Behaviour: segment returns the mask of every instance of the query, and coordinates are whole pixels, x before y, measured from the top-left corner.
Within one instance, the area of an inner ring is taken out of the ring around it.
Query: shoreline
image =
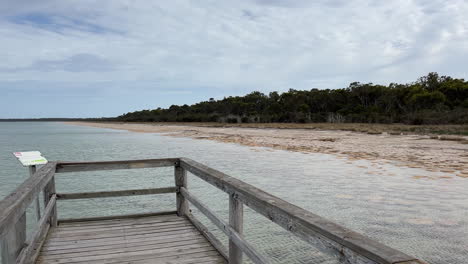
[[[158,133],[166,136],[185,137],[196,139],[214,140],[219,142],[232,143],[254,147],[262,147],[306,153],[319,153],[330,154],[350,160],[367,160],[377,163],[394,163],[398,166],[423,169],[428,171],[446,173],[452,176],[444,176],[440,178],[449,178],[453,176],[468,178],[468,136],[438,136],[395,133],[381,133],[375,129],[366,133],[333,129],[319,129],[325,124],[320,124],[308,129],[300,126],[303,124],[284,124],[285,127],[278,127],[278,124],[255,124],[251,127],[214,125],[201,123],[191,124],[184,123],[180,124],[103,122],[64,122],[65,124],[124,130],[141,133]],[[366,124],[349,124],[356,126],[360,126],[364,129]]]

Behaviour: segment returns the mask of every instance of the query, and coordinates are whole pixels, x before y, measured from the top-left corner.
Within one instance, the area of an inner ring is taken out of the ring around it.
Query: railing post
[[[178,161],[175,165],[175,184],[177,189],[176,192],[176,197],[177,215],[179,216],[183,216],[189,213],[189,209],[188,202],[185,198],[180,191],[181,186],[182,187],[187,188],[187,174],[185,169],[180,166],[180,161]]]
[[[24,213],[19,219],[12,229],[7,232],[0,240],[1,248],[2,264],[11,264],[16,263],[16,260],[23,247],[25,243],[26,235],[26,213]]]
[[[235,197],[235,194],[229,194],[229,225],[238,233],[242,236],[243,230],[243,206],[242,202]],[[233,243],[232,239],[229,239],[229,264],[242,264],[242,252],[240,248]]]
[[[55,177],[56,176],[52,177],[48,184],[44,187],[43,191],[44,199],[44,208],[47,207],[48,204],[53,194],[56,194],[55,181]],[[57,226],[57,207],[58,206],[54,205],[50,218],[50,226],[53,227]]]
[[[36,198],[35,204],[36,210],[36,214],[37,220],[38,222],[41,218],[40,207],[39,197],[39,193]],[[29,167],[29,171],[30,177],[33,176],[36,171],[36,165],[30,165]]]

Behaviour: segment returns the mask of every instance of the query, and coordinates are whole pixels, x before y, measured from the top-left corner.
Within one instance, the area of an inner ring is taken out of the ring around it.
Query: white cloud
[[[294,88],[299,89],[344,87],[351,81],[384,83],[412,81],[431,70],[456,77],[467,78],[465,67],[468,60],[468,2],[463,0],[413,0],[377,1],[373,0],[297,1],[262,0],[222,1],[195,0],[154,1],[106,0],[101,1],[81,0],[58,1],[54,0],[5,0],[0,3],[0,48],[0,79],[6,82],[24,81],[85,83],[90,86],[94,82],[111,81],[123,89],[130,83],[158,83],[160,87],[197,91],[195,87],[210,87],[220,89],[272,90]]]

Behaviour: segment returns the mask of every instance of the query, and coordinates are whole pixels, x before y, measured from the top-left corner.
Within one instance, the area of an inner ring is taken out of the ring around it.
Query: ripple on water
[[[11,152],[22,150],[41,150],[49,160],[111,160],[185,156],[197,160],[265,190],[288,201],[386,244],[434,264],[450,263],[465,264],[468,254],[468,180],[451,173],[432,172],[416,168],[397,167],[389,163],[378,163],[361,160],[348,160],[331,155],[319,154],[306,154],[208,141],[168,137],[152,134],[140,134],[114,130],[62,125],[58,123],[28,123],[0,124],[0,162],[3,166],[0,175],[0,197],[8,194],[27,177],[27,171],[18,165]],[[271,255],[276,263],[337,263],[336,259],[301,241],[257,214],[246,210],[246,236],[260,251]],[[96,172],[69,174],[57,177],[57,190],[64,192],[69,192],[134,188],[145,188],[169,186],[173,184],[173,171],[169,169],[145,169],[132,171]],[[68,217],[147,212],[175,208],[173,195],[162,196],[128,197],[64,202],[59,204],[59,217]],[[218,214],[227,219],[227,195],[189,174],[189,189]],[[222,239],[222,234],[205,220],[209,227]]]

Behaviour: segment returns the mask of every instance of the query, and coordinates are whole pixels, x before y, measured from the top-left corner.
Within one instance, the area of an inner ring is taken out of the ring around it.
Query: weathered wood
[[[15,224],[12,229],[11,229],[2,236],[0,238],[1,253],[2,259],[2,264],[7,264],[16,263],[16,260],[22,249],[25,243],[26,235],[26,213],[23,214],[18,220]]]
[[[230,240],[246,254],[254,263],[260,264],[267,263],[271,262],[259,253],[238,233],[232,228],[212,212],[200,201],[191,194],[184,188],[181,188],[182,195],[196,207],[209,219],[220,229],[228,236]]]
[[[231,194],[229,197],[229,224],[233,230],[235,230],[241,237],[243,232],[243,205],[241,201],[236,198]],[[229,242],[229,264],[242,264],[242,250],[234,242],[230,237]]]
[[[125,248],[129,246],[138,245],[161,244],[174,242],[181,241],[190,241],[199,239],[204,237],[195,230],[191,232],[177,233],[165,236],[149,236],[145,238],[141,238],[128,237],[124,240],[96,240],[91,242],[81,243],[57,244],[47,244],[42,247],[41,251],[45,254],[57,254],[74,252],[95,251],[102,249],[117,248]]]
[[[0,216],[0,237],[7,231],[13,228],[13,227],[24,214],[27,208],[31,203],[32,201],[37,195],[52,178],[54,176],[55,168],[55,162],[50,162],[41,168],[36,172],[34,177],[30,177],[24,182],[12,193],[5,198],[0,203],[0,212],[2,212]]]
[[[56,195],[55,182],[55,177],[56,176],[52,177],[48,184],[44,187],[43,191],[44,207],[45,205],[46,207],[50,200],[53,195]],[[56,203],[54,203],[50,217],[50,225],[53,227],[57,226],[57,207]],[[55,197],[58,199],[57,195]]]
[[[113,191],[89,192],[77,193],[61,193],[57,194],[59,200],[82,199],[98,198],[115,197],[125,196],[148,195],[157,194],[176,193],[176,187],[166,187],[164,188],[160,188],[138,189],[127,190]]]
[[[88,221],[66,222],[60,222],[59,228],[81,228],[85,226],[88,228],[94,228],[116,226],[122,226],[138,224],[154,223],[158,222],[159,223],[163,222],[165,223],[170,222],[174,222],[184,221],[178,218],[174,218],[175,211],[172,211],[172,214],[168,214],[154,213],[147,214],[131,215],[133,217],[121,218],[114,218],[102,220],[94,221]]]
[[[58,219],[59,225],[62,223],[67,223],[74,222],[72,223],[80,222],[95,221],[104,220],[121,219],[130,218],[134,218],[150,216],[167,215],[175,214],[178,212],[174,211],[164,211],[160,212],[153,213],[133,214],[124,215],[104,216],[95,217],[81,218],[74,218],[62,219]]]
[[[328,252],[332,252],[341,258],[352,263],[358,263],[353,260],[365,258],[369,263],[395,263],[414,260],[415,258],[377,242],[341,226],[265,192],[253,186],[192,160],[185,158],[181,158],[181,166],[190,172],[231,195],[235,195],[246,205],[292,233],[310,243],[311,243]],[[345,248],[350,249],[345,252]]]
[[[149,250],[157,248],[159,249],[176,247],[180,247],[187,246],[195,244],[205,246],[209,246],[209,244],[203,236],[196,239],[177,241],[168,242],[152,244],[128,244],[121,248],[117,247],[109,247],[105,248],[99,247],[87,248],[88,250],[83,250],[76,252],[59,252],[55,254],[57,252],[43,252],[41,256],[43,260],[50,260],[64,258],[80,257],[84,255],[99,255],[120,253],[124,253],[130,251],[136,251]]]
[[[185,239],[188,237],[194,237],[201,234],[195,229],[190,230],[180,230],[168,232],[151,233],[139,234],[133,234],[130,236],[126,236],[124,240],[122,240],[122,237],[115,237],[95,239],[89,240],[76,240],[64,241],[48,240],[44,246],[45,248],[60,249],[80,248],[85,247],[93,247],[101,245],[114,245],[124,243],[124,244],[132,242],[138,243],[142,241],[146,241],[161,240],[175,238]]]
[[[175,181],[176,189],[177,187],[176,198],[176,204],[177,212],[178,216],[183,216],[189,213],[189,207],[188,203],[184,197],[180,192],[180,188],[187,188],[187,175],[185,169],[181,167],[179,161],[174,168]]]
[[[40,220],[38,224],[37,230],[30,240],[28,241],[28,245],[21,252],[17,259],[17,264],[25,264],[34,263],[37,257],[44,242],[50,227],[51,216],[56,206],[56,195],[54,194],[50,199],[44,210],[44,214]]]
[[[141,232],[134,229],[132,225],[127,225],[124,230],[114,229],[95,230],[85,236],[74,236],[66,237],[62,236],[70,233],[81,234],[88,232],[89,222],[80,222],[51,229],[50,233],[42,248],[37,263],[162,263],[205,263],[203,259],[223,264],[224,260],[211,245],[205,237],[200,234],[187,218],[178,217],[174,214],[170,216],[149,217],[144,221],[145,225],[138,227],[139,231],[146,227],[154,229],[155,233]],[[170,218],[175,222],[190,226],[190,230],[182,232],[166,232],[157,228],[163,222],[159,221],[159,217],[164,218],[164,222]],[[127,223],[133,220],[135,225],[140,225],[142,217],[135,219],[123,219]],[[117,222],[114,220],[106,220],[103,222]],[[81,226],[81,230],[75,229]],[[97,224],[103,221],[96,221]],[[115,232],[114,234],[108,232]]]
[[[96,231],[100,231],[119,230],[123,231],[130,228],[134,229],[135,228],[146,227],[150,226],[159,227],[165,227],[185,225],[191,225],[186,223],[182,220],[180,221],[163,222],[139,223],[135,223],[124,225],[120,225],[114,226],[116,225],[106,226],[86,226],[86,228],[80,227],[62,225],[56,228],[56,234],[69,234],[77,232],[81,233],[85,232],[87,233],[91,233]]]
[[[182,226],[172,226],[163,228],[153,227],[145,228],[147,227],[139,228],[132,228],[123,230],[97,231],[92,232],[88,233],[78,233],[62,235],[54,235],[55,241],[73,241],[78,239],[85,240],[90,240],[103,239],[121,236],[122,235],[132,235],[149,234],[151,233],[155,235],[162,233],[170,233],[174,231],[179,231],[184,230],[189,231],[194,230],[192,225],[184,225]]]
[[[35,202],[36,216],[38,221],[39,221],[41,217],[40,206],[39,198],[39,194],[37,194]],[[32,177],[36,171],[36,167],[35,165],[31,165],[30,167],[29,165],[29,173],[30,177]]]
[[[169,264],[180,263],[179,260],[192,259],[193,254],[206,253],[216,251],[210,246],[205,246],[193,245],[179,248],[175,248],[171,250],[155,250],[139,251],[93,256],[87,256],[71,258],[64,258],[53,261],[53,263],[76,263],[97,264],[134,263],[139,260],[151,260],[150,263],[154,264],[167,263],[163,261],[169,258],[173,258],[173,262]],[[50,261],[39,258],[36,264],[47,264],[51,263]]]
[[[229,257],[228,252],[226,248],[222,243],[222,242],[215,237],[211,232],[209,232],[208,228],[204,225],[198,220],[190,213],[189,213],[184,216],[198,229],[198,230],[213,246],[223,257],[227,262]]]
[[[157,159],[135,160],[111,161],[72,162],[61,161],[57,163],[57,173],[74,172],[88,171],[109,170],[132,169],[148,168],[163,167],[168,167],[173,166],[177,163],[179,159],[175,158],[170,158],[168,159]]]
[[[187,261],[185,252],[201,253],[208,252],[215,252],[211,244],[223,254],[222,262],[229,255],[230,263],[241,263],[243,252],[256,263],[269,263],[267,259],[258,254],[242,236],[242,213],[244,204],[306,241],[336,255],[343,262],[354,264],[407,264],[420,264],[424,262],[388,247],[309,212],[225,174],[189,159],[162,159],[119,161],[87,162],[49,162],[30,177],[0,203],[0,236],[3,240],[2,249],[11,263],[20,253],[19,259],[26,263],[26,259],[34,259],[50,226],[57,225],[56,199],[81,199],[176,192],[177,211],[145,214],[68,219],[61,220],[58,227],[51,229],[58,231],[45,244],[51,251],[75,253],[71,258],[54,258],[48,260],[63,262],[110,263],[125,260],[137,263],[168,263],[172,262],[183,263]],[[175,166],[175,176],[176,187],[152,189],[56,194],[54,178],[54,172],[66,172],[164,167]],[[187,172],[190,172],[211,184],[228,193],[230,198],[230,212],[229,225],[221,220],[202,203],[187,191]],[[44,215],[39,222],[40,228],[31,240],[33,243],[18,253],[24,245],[25,221],[25,210],[43,189],[45,206]],[[191,215],[188,207],[189,201],[229,237],[229,254],[216,238],[197,220]],[[195,228],[187,229],[185,224],[177,222],[165,223],[160,219],[154,224],[148,224],[145,228],[143,218],[159,216],[165,219],[167,214],[175,214],[186,217],[200,232],[194,233]],[[129,255],[124,255],[111,245],[123,245],[121,234],[128,235],[133,239],[129,245],[132,249]],[[209,247],[192,247],[184,242],[194,238],[200,239],[200,233],[210,242]],[[167,252],[163,247],[155,251],[151,248],[153,244],[164,244],[163,240],[170,245],[183,247],[174,252]],[[137,251],[139,239],[144,239],[144,250]],[[75,252],[94,252],[92,256],[81,256]],[[104,255],[97,257],[99,249],[91,250],[95,246],[100,247]],[[156,251],[162,253],[155,258]],[[136,221],[131,225],[128,219]],[[159,241],[152,241],[156,235]],[[83,223],[83,231],[78,223]],[[178,236],[185,240],[177,241]],[[47,258],[39,261],[48,262]]]

